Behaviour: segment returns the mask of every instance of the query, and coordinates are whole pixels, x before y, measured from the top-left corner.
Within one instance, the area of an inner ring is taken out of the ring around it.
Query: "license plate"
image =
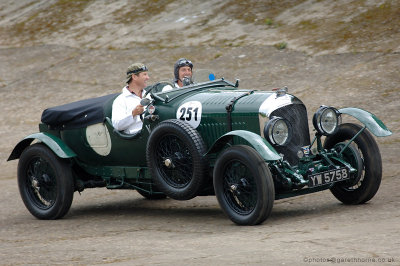
[[[311,187],[320,186],[322,185],[344,180],[349,179],[349,172],[348,168],[341,168],[339,169],[331,170],[318,173],[319,174],[313,174],[308,176],[309,180],[309,182],[308,186]]]

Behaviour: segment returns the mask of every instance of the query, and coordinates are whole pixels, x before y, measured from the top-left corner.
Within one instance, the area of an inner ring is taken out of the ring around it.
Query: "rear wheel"
[[[72,203],[74,190],[74,183],[71,170],[67,163],[58,157],[48,148],[42,144],[35,144],[26,148],[19,159],[18,170],[18,183],[20,194],[25,205],[32,215],[40,219],[55,219],[62,218],[68,211]]]
[[[238,225],[254,225],[262,223],[270,215],[273,205],[275,194],[273,179],[267,164],[259,154],[252,147],[241,145],[228,148],[219,155],[214,168],[214,188],[216,196],[222,209],[229,218]]]
[[[334,184],[331,190],[332,193],[337,199],[346,204],[362,204],[372,199],[377,192],[381,183],[382,173],[382,164],[380,152],[377,143],[371,134],[366,129],[353,141],[351,150],[350,150],[343,153],[346,160],[350,162],[358,171],[356,178],[346,182],[341,182]],[[362,127],[356,124],[347,123],[341,125],[337,133],[326,138],[324,146],[327,150],[334,147],[339,148],[345,145],[340,143],[350,140],[353,137],[360,131]],[[358,155],[354,155],[354,151],[358,153]]]

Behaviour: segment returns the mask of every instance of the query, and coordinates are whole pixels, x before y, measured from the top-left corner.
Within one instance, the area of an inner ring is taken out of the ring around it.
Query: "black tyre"
[[[20,194],[25,205],[32,215],[40,219],[55,219],[62,218],[68,211],[72,203],[74,190],[74,181],[72,175],[71,169],[66,162],[59,158],[48,148],[42,144],[35,144],[26,148],[19,159],[18,168],[18,183]]]
[[[206,177],[207,162],[205,157],[203,156],[206,152],[206,147],[199,133],[189,125],[178,120],[172,119],[161,122],[152,132],[148,141],[146,154],[148,167],[151,171],[155,183],[158,189],[169,197],[178,200],[187,200],[196,196],[203,187]]]
[[[331,189],[332,194],[339,200],[345,204],[362,204],[372,199],[377,192],[381,183],[382,173],[382,162],[380,152],[377,143],[371,134],[365,129],[354,141],[352,150],[356,150],[361,158],[361,162],[357,164],[358,159],[349,152],[344,151],[345,158],[357,169],[359,169],[355,182],[354,179],[349,181],[336,183]],[[325,148],[328,149],[339,146],[341,142],[348,141],[358,133],[362,127],[356,124],[347,123],[341,125],[337,133],[326,138],[324,145]]]
[[[275,194],[273,179],[267,164],[263,159],[253,148],[243,145],[229,147],[219,155],[214,168],[214,188],[216,196],[221,207],[225,214],[235,223],[239,225],[254,225],[262,223],[270,215],[273,205]]]

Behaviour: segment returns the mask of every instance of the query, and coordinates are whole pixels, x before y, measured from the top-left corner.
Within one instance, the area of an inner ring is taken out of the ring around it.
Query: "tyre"
[[[267,164],[264,160],[253,148],[243,145],[229,147],[219,155],[215,165],[213,176],[215,194],[222,209],[227,216],[235,223],[239,225],[256,225],[265,221],[270,214],[272,209],[275,196],[275,191],[272,176]]]
[[[345,204],[362,204],[372,199],[377,192],[381,183],[382,173],[382,162],[380,152],[377,143],[371,134],[365,129],[352,143],[352,149],[350,151],[343,151],[344,157],[354,168],[358,169],[356,180],[345,181],[334,184],[330,190],[337,199]],[[341,125],[337,133],[327,137],[324,143],[324,148],[329,149],[335,147],[341,146],[341,142],[347,141],[354,137],[362,128],[360,125],[349,123]],[[360,159],[357,159],[354,150],[358,153]]]
[[[46,146],[42,144],[35,144],[26,148],[21,155],[18,165],[18,183],[20,194],[25,205],[32,215],[40,219],[55,219],[62,218],[68,211],[72,203],[74,190],[74,182],[71,169],[66,162],[58,157]]]
[[[206,180],[207,161],[203,155],[206,153],[206,147],[199,133],[189,125],[178,120],[172,119],[161,122],[152,132],[147,143],[146,154],[147,163],[154,179],[154,182],[159,190],[169,197],[178,200],[187,200],[195,197],[202,188]]]

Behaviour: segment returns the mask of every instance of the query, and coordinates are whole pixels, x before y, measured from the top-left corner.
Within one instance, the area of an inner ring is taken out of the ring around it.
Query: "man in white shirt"
[[[140,114],[144,113],[144,106],[139,104],[145,93],[144,89],[147,85],[147,81],[149,80],[148,69],[143,63],[135,63],[128,67],[126,75],[126,81],[127,85],[122,89],[122,93],[114,100],[112,108],[112,123],[114,128],[127,134],[134,134],[142,129],[143,123],[140,118]]]

